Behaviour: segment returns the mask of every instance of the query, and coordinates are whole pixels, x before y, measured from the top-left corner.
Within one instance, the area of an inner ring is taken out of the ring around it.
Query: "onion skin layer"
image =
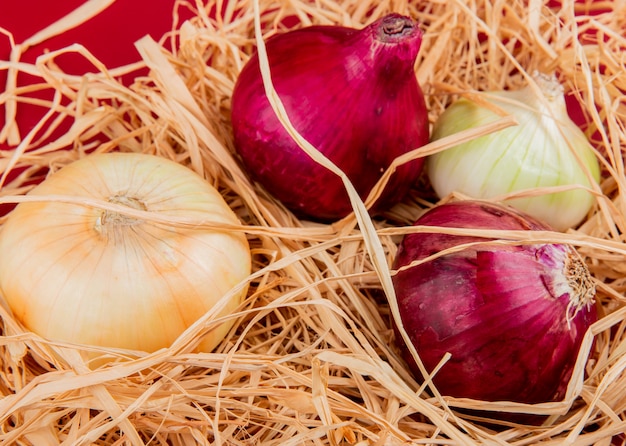
[[[335,26],[312,26],[273,36],[266,44],[273,84],[283,103],[294,128],[347,175],[363,200],[394,159],[400,155],[427,143],[429,134],[426,104],[413,70],[423,35],[414,20],[392,13],[362,30]],[[319,220],[333,220],[343,217],[352,211],[348,195],[340,178],[310,158],[288,134],[274,112],[265,94],[257,55],[254,54],[239,75],[232,97],[232,121],[235,146],[247,171],[275,197],[299,216]],[[388,207],[403,198],[419,176],[424,161],[420,158],[399,167],[374,208]]]
[[[587,268],[573,248],[567,245],[540,244],[487,246],[482,244],[448,254],[398,272],[394,279],[402,323],[429,373],[436,367],[447,351],[453,356],[435,375],[433,382],[443,395],[487,401],[511,401],[525,403],[536,403],[560,400],[564,397],[584,334],[597,317],[595,306],[592,302],[594,290]],[[417,220],[416,225],[503,230],[550,230],[547,226],[510,208],[484,202],[464,201],[445,204],[434,208]],[[394,263],[394,270],[457,245],[488,240],[483,238],[432,233],[413,233],[404,238]],[[416,374],[420,375],[412,355],[398,336],[405,358]]]

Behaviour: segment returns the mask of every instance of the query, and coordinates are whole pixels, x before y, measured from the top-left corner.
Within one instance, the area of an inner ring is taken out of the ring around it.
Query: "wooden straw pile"
[[[235,315],[236,326],[214,353],[196,353],[193,345],[217,322],[208,315],[185,332],[170,348],[127,361],[124,352],[110,351],[111,363],[90,369],[84,355],[90,348],[45,340],[21,327],[4,303],[0,307],[0,441],[4,444],[37,445],[189,445],[193,444],[274,445],[384,445],[407,444],[458,445],[623,445],[626,428],[626,243],[624,151],[626,144],[626,3],[622,0],[601,3],[564,1],[553,9],[539,1],[435,0],[425,1],[321,0],[317,1],[241,0],[180,1],[178,7],[194,8],[196,16],[159,42],[146,37],[136,44],[149,73],[127,88],[115,79],[127,69],[107,70],[82,78],[66,75],[54,65],[55,53],[29,69],[39,73],[69,105],[54,105],[54,114],[69,114],[75,123],[67,134],[43,147],[33,143],[0,158],[3,173],[16,166],[31,166],[0,190],[0,203],[17,203],[44,168],[53,171],[91,151],[117,150],[150,153],[187,165],[218,187],[239,217],[254,252],[248,297]],[[356,209],[356,214],[328,226],[299,220],[250,180],[235,156],[229,120],[230,96],[239,71],[255,48],[255,17],[265,37],[289,28],[318,24],[362,27],[390,11],[409,15],[421,21],[425,35],[415,70],[428,102],[432,122],[458,94],[520,87],[534,70],[557,72],[567,92],[575,97],[589,115],[588,131],[602,159],[603,176],[596,206],[579,229],[550,234],[550,240],[575,244],[587,262],[596,281],[604,316],[593,328],[581,354],[567,400],[522,409],[551,416],[543,427],[518,424],[487,425],[455,408],[506,410],[520,406],[431,397],[409,373],[394,347],[391,311],[385,281],[400,238],[421,213],[436,202],[420,183],[406,200],[383,216],[370,217]],[[18,89],[0,96],[4,102],[21,94]],[[166,51],[163,44],[171,39],[174,50]]]

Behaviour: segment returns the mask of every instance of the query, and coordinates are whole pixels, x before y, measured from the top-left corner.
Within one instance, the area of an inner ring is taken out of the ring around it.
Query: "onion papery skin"
[[[251,256],[246,236],[236,232],[228,233],[205,227],[173,226],[167,223],[138,219],[92,206],[65,202],[46,197],[62,195],[74,198],[98,199],[146,211],[157,216],[239,225],[238,219],[215,188],[188,168],[161,157],[127,153],[92,154],[67,165],[31,190],[29,196],[41,196],[44,201],[20,203],[10,214],[0,230],[0,288],[14,315],[26,328],[48,339],[87,345],[150,352],[167,347],[186,329],[212,308],[221,298],[250,274]],[[230,321],[214,325],[198,346],[201,351],[212,351],[234,324]],[[230,300],[221,315],[228,315],[238,306],[246,293],[245,289]]]
[[[438,197],[443,198],[455,192],[477,199],[489,200],[515,192],[549,187],[570,186],[574,189],[556,193],[540,192],[531,196],[508,199],[506,203],[548,224],[556,230],[563,231],[577,226],[582,222],[595,202],[595,196],[583,188],[592,188],[600,179],[599,164],[588,138],[569,117],[562,88],[554,77],[537,74],[535,79],[545,97],[540,99],[529,85],[521,89],[480,93],[482,99],[516,118],[518,124],[490,134],[469,140],[429,157],[427,169],[430,181]],[[487,107],[462,97],[449,106],[433,124],[432,141],[497,120],[500,116]]]
[[[273,36],[266,43],[272,82],[285,107],[293,127],[309,142],[344,172],[363,200],[395,157],[428,143],[429,131],[425,100],[415,75],[414,66],[422,38],[418,24],[403,15],[391,14],[360,30],[335,26],[312,26]],[[318,220],[334,220],[345,216],[353,210],[344,185],[339,177],[314,161],[303,151],[287,132],[276,116],[265,94],[257,54],[254,54],[242,70],[235,85],[232,98],[232,119],[235,147],[250,175],[298,216]],[[419,158],[398,168],[372,210],[387,208],[402,199],[417,179],[422,169],[423,159]],[[383,30],[402,24],[401,31],[394,34]]]
[[[525,403],[536,403],[561,400],[565,394],[585,332],[597,318],[593,297],[595,290],[586,265],[571,246],[563,244],[523,244],[490,246],[480,243],[397,272],[393,279],[403,326],[428,372],[432,372],[448,351],[452,356],[434,376],[434,384],[443,395],[487,401],[509,401]],[[417,220],[414,225],[499,230],[549,230],[546,225],[509,207],[478,201],[459,201],[436,206]],[[450,235],[432,232],[407,234],[401,243],[393,266],[395,270],[449,248],[468,243],[490,241],[481,237]],[[397,339],[407,361],[417,377],[422,378],[413,357],[399,335]]]

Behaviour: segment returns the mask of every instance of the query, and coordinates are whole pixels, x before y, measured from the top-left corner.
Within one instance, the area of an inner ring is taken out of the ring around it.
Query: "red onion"
[[[465,397],[485,401],[512,401],[524,403],[535,403],[561,400],[564,396],[586,330],[597,318],[593,301],[595,289],[588,269],[573,247],[566,244],[487,244],[481,243],[399,271],[393,278],[403,326],[429,373],[434,369],[448,351],[452,356],[435,375],[433,382],[442,394],[455,397]],[[546,225],[510,208],[478,201],[461,201],[438,206],[425,213],[414,225],[501,230],[550,230]],[[395,270],[449,248],[462,244],[490,241],[479,237],[433,233],[411,233],[403,239],[394,263]],[[419,377],[416,364],[406,345],[402,345],[405,358]]]
[[[366,196],[395,158],[428,142],[427,106],[413,70],[423,35],[415,21],[397,14],[390,14],[361,30],[336,26],[312,26],[273,36],[266,44],[273,85],[280,97],[295,129],[346,174],[362,198]],[[248,172],[276,198],[298,215],[320,220],[331,220],[343,217],[353,210],[340,178],[311,159],[297,144],[280,123],[265,94],[256,53],[241,71],[232,95],[232,121],[235,145]],[[421,158],[399,167],[391,178],[384,192],[374,207],[378,209],[401,200],[420,174],[423,162]]]

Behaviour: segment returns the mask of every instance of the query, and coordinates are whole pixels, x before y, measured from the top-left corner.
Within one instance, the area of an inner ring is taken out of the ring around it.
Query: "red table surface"
[[[27,49],[20,57],[21,62],[34,63],[38,57],[46,52],[64,48],[75,43],[81,44],[109,68],[123,66],[140,60],[140,56],[134,45],[135,41],[148,34],[157,41],[173,27],[173,13],[175,6],[175,0],[115,0],[111,5],[89,20],[72,29]],[[16,1],[3,1],[0,7],[0,27],[11,33],[16,44],[20,44],[35,33],[61,18],[82,4],[86,0],[64,0],[60,2],[45,0],[20,0]],[[22,103],[18,103],[16,117],[22,138],[41,119],[47,110],[43,107]],[[78,75],[96,70],[86,58],[77,53],[65,53],[54,60],[64,72]],[[0,33],[0,60],[9,60],[11,49],[9,37]],[[36,77],[20,72],[18,76],[18,86],[29,85],[42,82],[41,78]],[[53,89],[39,90],[34,96],[46,99],[52,98]],[[0,68],[0,91],[4,91],[7,81],[7,71]],[[187,8],[177,8],[181,21],[192,16],[191,11]],[[5,125],[5,107],[0,103],[0,129]],[[4,150],[12,147],[5,141],[0,141],[0,149]],[[126,84],[131,83],[134,76],[130,75],[121,80]]]

